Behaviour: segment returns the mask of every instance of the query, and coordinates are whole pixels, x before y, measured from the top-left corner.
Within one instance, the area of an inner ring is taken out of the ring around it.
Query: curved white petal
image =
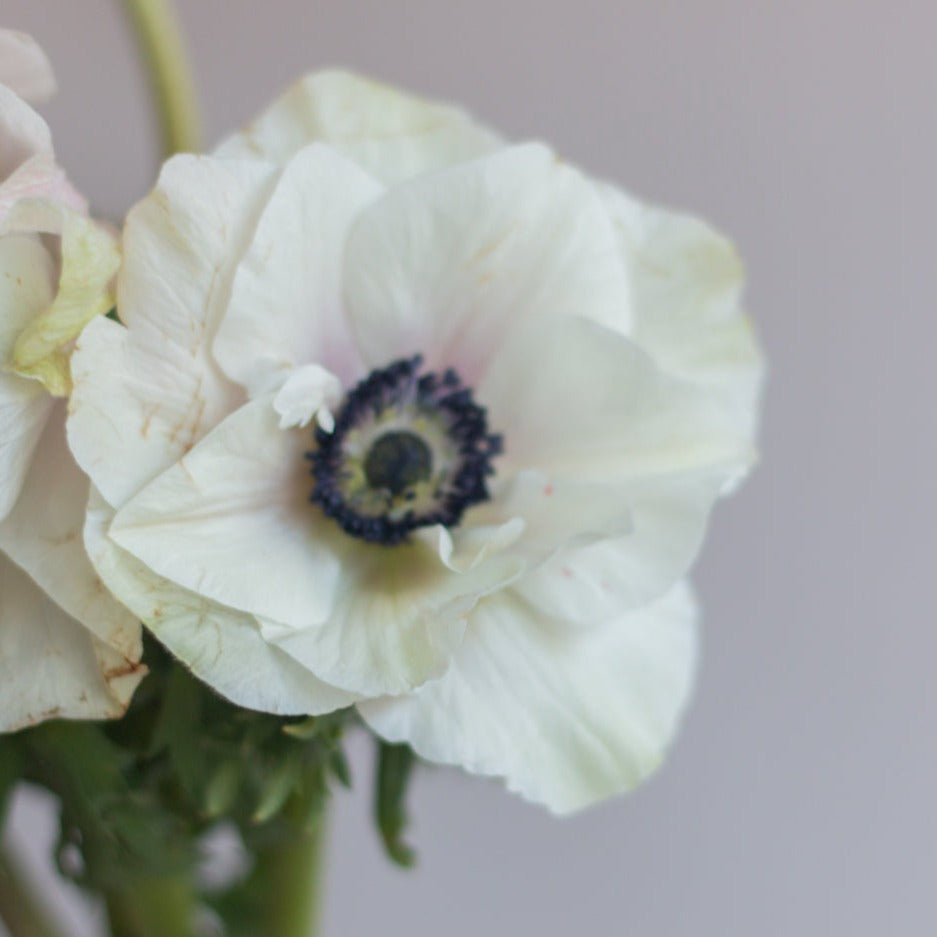
[[[251,709],[284,715],[320,714],[350,705],[359,697],[326,684],[263,638],[252,616],[229,609],[186,590],[161,577],[109,539],[106,532],[114,513],[97,491],[91,490],[85,533],[86,546],[97,571],[110,590],[147,625],[159,640],[200,678],[235,704]]]
[[[716,399],[701,388],[667,375],[634,343],[617,332],[578,317],[558,317],[539,327],[528,325],[514,331],[490,365],[475,395],[487,407],[489,428],[504,434],[504,454],[495,458],[499,473],[531,467],[575,482],[618,482],[723,465],[733,472],[737,462],[746,463],[752,458],[749,438],[741,436]]]
[[[741,435],[754,436],[764,364],[750,321],[741,309],[741,293],[744,281],[743,266],[731,242],[697,218],[644,205],[611,186],[603,185],[599,189],[614,220],[632,285],[635,313],[633,331],[637,342],[646,348],[664,370],[707,387],[720,395],[722,404],[735,420]]]
[[[397,186],[363,212],[349,236],[345,269],[348,311],[359,347],[369,364],[376,367],[421,351],[430,370],[453,366],[468,385],[475,385],[509,329],[526,320],[548,321],[552,314],[577,315],[601,321],[628,316],[629,293],[619,248],[606,211],[592,185],[539,144],[505,149],[497,154]]]
[[[283,163],[304,146],[315,141],[323,142],[358,164],[371,175],[387,183],[394,183],[488,153],[499,147],[499,138],[455,107],[431,102],[353,74],[340,71],[326,71],[304,77],[289,89],[246,128],[220,144],[216,151],[218,155],[243,158],[260,157]]]
[[[693,684],[696,655],[696,608],[688,588],[682,584],[656,603],[618,617],[601,628],[572,632],[552,627],[504,592],[480,603],[472,615],[470,626],[453,665],[442,678],[406,696],[362,703],[357,707],[366,721],[380,735],[389,741],[410,743],[419,754],[431,761],[458,765],[474,773],[503,777],[510,789],[559,813],[571,812],[637,785],[658,766],[672,739]]]
[[[50,257],[38,238],[26,235],[12,235],[0,238],[0,520],[6,516],[18,497],[36,445],[44,427],[52,402],[40,384],[8,372],[16,340],[23,330],[51,301],[54,266]]]
[[[35,582],[0,553],[0,731],[11,731],[52,718],[94,719],[119,717],[125,710],[133,691],[145,672],[145,668],[130,663],[120,654],[101,642],[51,600]]]
[[[174,465],[120,507],[108,531],[112,540],[146,564],[152,571],[198,594],[232,608],[295,625],[325,621],[334,606],[341,561],[331,537],[334,527],[308,499],[314,483],[304,454],[312,444],[309,431],[280,429],[269,397],[246,404],[221,423]]]
[[[58,401],[36,449],[25,485],[13,511],[0,524],[0,548],[35,580],[61,608],[122,657],[129,667],[138,664],[142,653],[141,630],[138,620],[109,595],[92,567],[82,544],[82,532],[89,489],[88,479],[80,470],[68,451],[64,431],[65,405]]]
[[[540,564],[528,570],[514,587],[538,613],[577,626],[591,627],[606,622],[627,609],[636,609],[660,596],[688,571],[699,551],[712,507],[726,481],[725,471],[703,471],[685,474],[674,480],[663,477],[607,491],[608,504],[622,510],[627,506],[631,526],[629,531],[611,531],[604,536],[570,538]]]
[[[46,199],[20,204],[12,214],[21,215],[20,208],[28,208],[38,231],[59,233],[61,261],[55,298],[18,336],[14,350],[12,365],[19,374],[40,380],[53,395],[66,396],[70,388],[69,358],[73,341],[88,322],[112,309],[114,300],[111,283],[121,260],[115,239],[106,229],[79,212],[62,203]]]
[[[51,133],[45,121],[11,89],[0,84],[0,159],[0,183],[4,182],[19,166],[31,157],[40,154],[52,155]]]
[[[39,384],[17,376],[0,373],[0,521],[7,515],[20,495],[33,455],[49,414],[53,401]]]
[[[128,329],[106,320],[93,321],[82,333],[72,358],[73,392],[70,403],[69,440],[78,461],[110,503],[119,504],[183,455],[214,425],[243,401],[243,392],[222,375],[210,353],[210,345],[230,298],[231,280],[239,258],[247,246],[276,173],[267,164],[246,164],[182,155],[165,164],[157,189],[129,213],[123,239],[124,262],[118,280],[118,310]]]
[[[49,253],[38,238],[29,234],[12,234],[0,238],[0,370],[7,371],[11,369],[14,348],[17,339],[23,330],[48,307],[54,297],[55,265]]]
[[[47,56],[31,36],[14,30],[2,29],[0,33],[0,84],[5,85],[25,100],[39,104],[51,97],[56,89],[55,78]]]
[[[298,152],[284,168],[234,276],[230,302],[213,344],[214,355],[226,374],[255,393],[269,385],[269,373],[313,362],[323,364],[348,384],[360,376],[361,362],[344,315],[341,283],[343,254],[348,229],[362,207],[379,195],[384,188],[359,168],[322,145],[313,145]]]
[[[348,547],[342,559],[342,577],[335,589],[335,605],[327,621],[298,628],[273,621],[260,621],[265,636],[325,680],[368,696],[405,692],[444,672],[461,641],[467,616],[479,598],[515,579],[521,569],[519,561],[510,555],[489,556],[463,570],[454,570],[440,546],[432,547],[422,537],[392,548],[352,541],[342,533]]]
[[[342,400],[342,386],[336,375],[316,364],[306,364],[290,372],[275,394],[272,404],[274,409],[280,417],[279,427],[283,429],[307,426],[315,416],[318,424],[329,433],[334,429],[334,413]]]

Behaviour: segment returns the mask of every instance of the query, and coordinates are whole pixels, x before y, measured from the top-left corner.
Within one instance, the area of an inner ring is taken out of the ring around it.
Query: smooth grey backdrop
[[[541,0],[266,0],[191,0],[180,5],[200,78],[210,140],[243,122],[300,72],[329,64],[346,65],[421,92],[458,101],[514,138],[547,138],[568,158],[653,200],[697,211],[733,235],[749,265],[748,301],[771,360],[760,469],[741,494],[718,510],[696,577],[706,605],[705,651],[697,698],[673,756],[655,780],[638,793],[560,823],[487,783],[442,770],[421,774],[411,800],[420,869],[404,874],[386,864],[369,829],[368,748],[355,744],[356,793],[338,800],[332,830],[326,936],[351,937],[374,934],[680,937],[923,934],[935,927],[933,882],[937,865],[933,570],[937,533],[933,363],[937,337],[933,282],[937,6],[924,2],[721,0],[545,3]],[[0,20],[36,34],[56,64],[62,90],[47,108],[61,161],[103,214],[117,218],[153,183],[155,146],[144,86],[114,0],[4,0]],[[45,816],[27,802],[19,819],[21,836]],[[73,908],[72,934],[91,934]]]

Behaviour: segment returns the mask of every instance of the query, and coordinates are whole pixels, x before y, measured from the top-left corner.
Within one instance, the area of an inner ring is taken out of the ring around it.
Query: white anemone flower
[[[111,308],[110,284],[119,260],[114,239],[88,219],[84,204],[55,162],[48,127],[12,88],[0,84],[0,731],[10,731],[51,717],[96,718],[121,716],[142,674],[140,624],[107,593],[83,549],[82,534],[90,484],[69,453],[65,436],[68,354],[75,335],[90,318]],[[50,87],[51,74],[37,47],[21,35],[0,32],[0,76],[17,82],[17,89],[34,95]]]
[[[691,689],[696,659],[696,607],[684,577],[698,550],[711,506],[749,468],[761,365],[750,327],[738,308],[741,268],[729,243],[698,221],[647,208],[570,168],[540,144],[509,146],[459,112],[339,72],[306,78],[213,157],[180,156],[166,163],[155,191],[128,215],[118,290],[119,323],[99,319],[84,331],[75,354],[69,440],[95,487],[85,541],[105,583],[202,679],[242,706],[283,714],[321,713],[352,704],[380,737],[409,743],[425,758],[504,778],[511,789],[563,813],[634,786],[660,763]]]

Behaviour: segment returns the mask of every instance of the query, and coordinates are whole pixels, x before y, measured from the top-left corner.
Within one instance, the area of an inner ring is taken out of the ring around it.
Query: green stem
[[[321,806],[322,792],[310,791],[294,796],[281,815],[286,824],[268,843],[253,843],[254,868],[246,881],[236,887],[243,902],[238,918],[255,922],[255,928],[245,932],[262,934],[266,937],[314,937],[318,932],[321,891],[322,855],[325,821],[324,812],[310,812],[312,803]]]
[[[197,152],[201,145],[201,129],[192,76],[179,26],[170,0],[121,0],[133,27],[138,45],[145,61],[160,122],[164,156],[179,152]]]
[[[0,917],[12,937],[57,937],[58,932],[53,928],[32,888],[11,858],[5,854],[0,854]]]
[[[195,925],[195,907],[191,886],[187,880],[168,877],[141,876],[119,891],[111,891],[106,894],[106,901],[111,937],[192,937],[196,934]]]

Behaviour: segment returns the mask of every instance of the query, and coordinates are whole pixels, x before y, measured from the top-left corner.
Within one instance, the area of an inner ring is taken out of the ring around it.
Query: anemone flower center
[[[502,449],[501,435],[488,433],[485,409],[477,404],[454,370],[420,373],[420,355],[374,370],[345,396],[331,431],[315,429],[315,448],[308,453],[315,482],[311,499],[348,534],[370,542],[391,545],[405,541],[412,530],[422,526],[458,524],[467,507],[488,499],[487,479],[493,472],[492,460]]]

